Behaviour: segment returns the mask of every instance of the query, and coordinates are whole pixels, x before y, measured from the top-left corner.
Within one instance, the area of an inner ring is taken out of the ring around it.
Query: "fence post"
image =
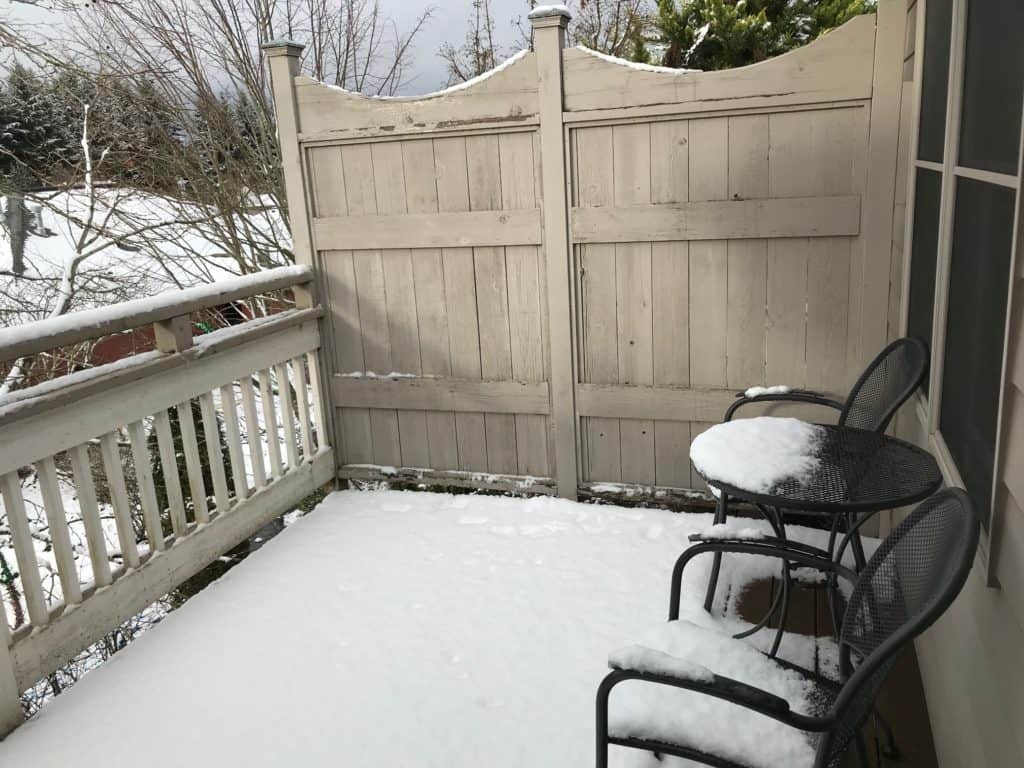
[[[14,665],[9,646],[11,638],[3,603],[0,598],[0,740],[22,723],[23,715],[20,700],[20,693],[16,680]]]
[[[305,46],[289,40],[275,40],[262,45],[270,74],[285,187],[289,210],[289,223],[293,241],[293,251],[296,263],[312,265],[317,273],[311,286],[296,286],[293,292],[297,308],[312,307],[327,294],[323,291],[324,277],[315,260],[311,223],[311,209],[304,180],[301,150],[299,143],[300,123],[294,78],[299,74],[301,52]],[[331,436],[335,447],[342,445],[339,436],[335,430],[331,383],[333,354],[333,328],[328,314],[319,323],[321,347],[317,350],[319,385],[315,390],[323,400],[318,407],[325,423],[318,425],[321,441]],[[333,452],[337,476],[339,450]]]
[[[577,421],[575,405],[575,333],[572,312],[572,263],[569,236],[567,187],[563,115],[564,93],[562,58],[566,29],[570,16],[563,6],[549,6],[529,14],[534,33],[539,83],[540,141],[543,227],[549,315],[551,426],[554,441],[555,469],[559,496],[576,499],[578,486],[577,439]]]

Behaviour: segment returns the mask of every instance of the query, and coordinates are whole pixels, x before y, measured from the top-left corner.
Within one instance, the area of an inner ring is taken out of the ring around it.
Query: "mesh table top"
[[[931,495],[941,485],[942,477],[936,461],[929,453],[905,441],[880,433],[836,425],[821,425],[824,431],[814,453],[818,461],[817,467],[807,476],[799,480],[791,478],[780,481],[767,492],[754,492],[705,476],[705,480],[731,497],[765,506],[810,512],[839,513],[876,511],[895,508],[915,503]]]

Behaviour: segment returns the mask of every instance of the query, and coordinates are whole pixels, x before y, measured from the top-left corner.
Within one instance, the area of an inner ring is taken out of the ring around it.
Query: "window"
[[[969,3],[968,12],[961,127],[958,165],[1016,176],[1021,126],[1022,94],[1020,74],[1024,68],[1024,47],[1019,39],[1024,25],[1024,4],[1019,0],[986,0]]]
[[[922,79],[918,147],[918,159],[940,163],[943,159],[943,148],[945,136],[946,111],[952,13],[952,0],[933,1],[927,3],[925,18],[925,46]]]
[[[942,173],[919,167],[916,173],[916,182],[914,206],[914,235],[911,254],[911,267],[907,335],[921,339],[930,349],[932,334],[941,189]],[[928,390],[928,378],[922,383],[926,394]]]
[[[1011,189],[967,178],[958,178],[957,184],[942,377],[942,389],[939,428],[977,510],[987,519],[991,504],[1006,311],[1006,303],[1013,235],[1015,192]]]
[[[997,444],[1008,293],[1016,233],[1015,222],[1020,186],[1021,117],[1024,104],[1024,48],[1018,40],[1024,24],[1024,3],[1019,0],[926,0],[924,5],[919,100],[918,150],[913,163],[913,211],[906,304],[906,332],[927,342],[932,355],[931,387],[924,385],[927,430],[937,451],[951,461],[987,528],[993,503],[992,494],[998,448]],[[946,144],[956,151],[945,153]]]

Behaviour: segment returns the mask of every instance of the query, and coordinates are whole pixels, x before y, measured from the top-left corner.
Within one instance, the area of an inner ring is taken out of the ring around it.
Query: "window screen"
[[[924,51],[919,130],[918,159],[943,162],[943,147],[945,135],[945,121],[951,36],[952,0],[940,0],[927,3],[925,16]]]
[[[986,526],[990,509],[1007,298],[1012,241],[1015,198],[1015,190],[960,177],[957,184],[948,304],[939,427],[971,497]]]
[[[968,3],[966,50],[961,130],[958,163],[963,166],[1016,175],[1018,167],[1018,151],[1021,127],[1022,87],[1024,80],[1024,48],[1020,38],[1024,23],[1024,3],[1019,0],[986,0]]]
[[[916,176],[909,296],[908,323],[908,335],[918,338],[930,348],[932,336],[937,251],[939,232],[938,226],[942,177],[940,173],[926,169],[917,169]],[[928,380],[926,376],[923,384],[924,392],[928,392]]]

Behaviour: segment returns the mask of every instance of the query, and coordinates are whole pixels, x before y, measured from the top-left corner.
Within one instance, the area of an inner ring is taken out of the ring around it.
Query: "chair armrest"
[[[845,405],[829,398],[822,394],[808,390],[793,390],[786,393],[766,394],[749,397],[744,393],[738,393],[736,399],[727,409],[723,421],[730,421],[737,410],[743,406],[752,403],[775,402],[791,402],[813,404],[831,408],[842,411]]]
[[[787,721],[792,713],[788,702],[784,699],[764,690],[733,679],[716,675],[707,670],[709,679],[694,679],[685,675],[681,676],[612,666],[612,672],[607,675],[601,685],[602,690],[606,687],[609,692],[616,685],[626,680],[636,680],[688,690],[718,698],[760,713],[778,720]]]

